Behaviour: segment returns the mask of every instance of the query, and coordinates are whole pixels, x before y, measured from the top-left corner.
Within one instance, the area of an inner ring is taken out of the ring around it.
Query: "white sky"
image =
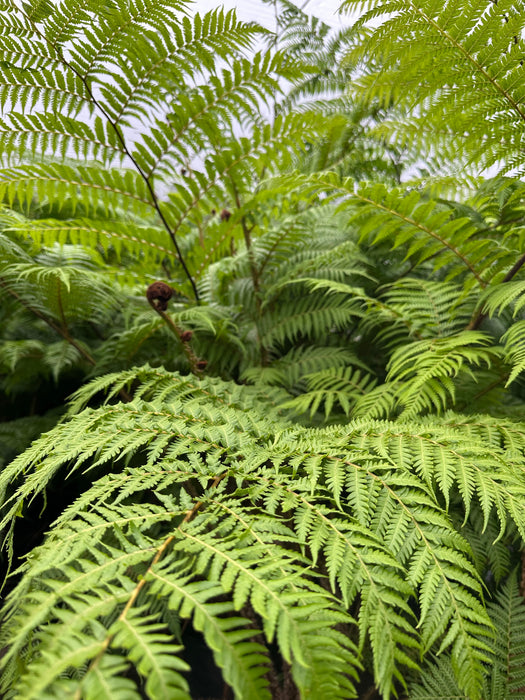
[[[236,8],[238,16],[241,20],[250,21],[257,21],[268,28],[274,28],[274,11],[272,6],[265,4],[259,0],[194,0],[194,9],[199,12],[209,11],[222,5],[227,9]],[[309,14],[313,14],[329,24],[337,26],[348,23],[348,19],[340,16],[336,13],[343,0],[295,0],[295,4]]]

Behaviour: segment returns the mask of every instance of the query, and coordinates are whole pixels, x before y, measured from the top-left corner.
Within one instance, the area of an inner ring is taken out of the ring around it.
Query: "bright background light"
[[[227,9],[235,8],[239,18],[245,21],[256,21],[270,29],[275,27],[275,16],[273,7],[258,0],[195,0],[193,7],[195,11],[203,12],[223,6]],[[343,0],[304,0],[300,0],[295,3],[307,13],[315,15],[328,24],[335,26],[343,26],[348,23],[348,17],[338,15],[337,10]]]

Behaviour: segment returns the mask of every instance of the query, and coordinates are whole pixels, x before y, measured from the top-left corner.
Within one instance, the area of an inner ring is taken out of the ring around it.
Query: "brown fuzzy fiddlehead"
[[[149,303],[152,307],[162,318],[180,342],[184,353],[187,359],[192,372],[198,376],[203,372],[208,364],[206,360],[200,359],[196,356],[190,344],[193,336],[193,331],[189,330],[182,330],[166,312],[167,308],[168,302],[175,292],[169,285],[162,281],[156,281],[148,286],[146,292],[146,296]]]
[[[157,281],[148,286],[146,293],[146,296],[151,306],[156,310],[166,311],[168,302],[173,295],[173,289],[167,284],[161,281]]]

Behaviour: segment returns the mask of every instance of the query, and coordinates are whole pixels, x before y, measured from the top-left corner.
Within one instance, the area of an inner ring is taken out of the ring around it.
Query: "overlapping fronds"
[[[349,698],[357,696],[511,698],[523,691],[522,607],[510,572],[519,566],[525,530],[525,430],[523,422],[525,186],[514,176],[464,184],[455,192],[417,180],[403,187],[407,167],[430,171],[468,161],[474,170],[505,158],[507,170],[522,165],[522,7],[508,2],[345,2],[367,10],[356,26],[337,33],[287,0],[271,0],[280,11],[276,35],[220,9],[200,15],[182,0],[4,0],[0,7],[0,300],[0,438],[0,525],[7,569],[1,631],[2,694],[19,698],[191,698],[200,663],[190,662],[192,639],[202,639],[235,698]]]
[[[361,81],[367,99],[381,100],[388,105],[394,104],[399,111],[398,118],[379,126],[384,135],[410,150],[416,158],[424,154],[438,166],[453,167],[462,162],[470,165],[477,171],[495,165],[510,171],[523,165],[522,142],[525,125],[525,113],[522,108],[524,76],[523,57],[523,32],[525,17],[523,4],[504,0],[475,0],[465,3],[414,0],[374,1],[344,0],[343,9],[361,13],[357,25],[369,26],[371,34],[356,52],[362,57],[366,56],[366,66]]]
[[[434,270],[446,270],[448,280],[458,275],[469,276],[468,286],[476,284],[483,289],[497,272],[515,263],[515,252],[496,247],[490,235],[479,236],[479,227],[469,216],[461,216],[447,203],[433,198],[414,190],[408,192],[401,188],[389,188],[382,184],[364,184],[357,186],[351,178],[343,179],[329,173],[321,173],[302,180],[297,177],[289,183],[302,186],[307,192],[323,191],[339,202],[341,209],[348,209],[352,214],[351,223],[358,227],[362,238],[378,243],[388,241],[393,248],[402,246],[406,258],[412,258],[417,265],[431,259]]]
[[[525,534],[521,504],[525,491],[520,474],[505,463],[505,447],[482,445],[458,424],[438,426],[362,421],[343,427],[314,430],[301,429],[279,417],[255,387],[250,398],[239,386],[181,377],[158,370],[141,370],[99,380],[82,390],[82,402],[110,387],[113,395],[139,377],[144,383],[132,402],[85,410],[43,437],[2,472],[4,528],[59,476],[84,470],[91,484],[61,515],[46,540],[22,568],[22,580],[9,599],[6,635],[11,645],[4,665],[22,653],[19,687],[35,687],[46,693],[88,682],[92,673],[111,674],[113,652],[125,666],[137,664],[139,675],[146,647],[160,668],[165,647],[156,641],[162,614],[137,631],[136,610],[161,593],[167,607],[190,619],[203,632],[227,680],[242,697],[264,692],[265,651],[241,613],[249,602],[261,620],[267,642],[275,638],[301,692],[316,697],[348,697],[352,693],[346,673],[358,662],[358,651],[333,625],[357,625],[360,646],[371,644],[377,681],[386,697],[424,649],[451,648],[458,681],[472,696],[479,698],[484,664],[489,658],[490,623],[482,607],[481,583],[471,560],[469,545],[455,529],[438,495],[448,504],[453,492],[461,499],[466,515],[474,508],[482,510],[486,522],[494,509],[503,527],[510,521]],[[525,443],[523,431],[515,424],[499,425],[480,416],[480,425]],[[358,594],[360,602],[357,624],[345,615]],[[118,644],[123,627],[142,644]],[[78,668],[76,681],[56,675],[67,668]],[[314,580],[324,570],[332,595]],[[411,599],[419,601],[416,617],[410,606]],[[293,548],[296,542],[303,543],[300,557]],[[50,662],[56,653],[62,660],[58,666]]]
[[[188,233],[188,220],[192,217],[201,230],[212,207],[220,210],[226,202],[241,207],[240,199],[270,162],[281,166],[314,130],[306,115],[284,115],[270,124],[261,119],[261,108],[280,91],[278,77],[301,73],[298,63],[275,51],[260,52],[249,61],[242,52],[253,45],[262,30],[256,24],[239,22],[234,13],[217,10],[189,18],[185,2],[93,2],[84,7],[70,0],[53,5],[6,3],[3,19],[2,44],[9,59],[0,70],[0,100],[3,110],[0,198],[29,210],[34,199],[48,202],[55,212],[68,207],[70,216],[48,219],[37,227],[46,241],[79,242],[94,247],[100,244],[140,255],[142,246],[158,263],[164,258],[175,259],[173,278],[198,300],[196,281],[201,260],[194,260],[191,270],[185,261],[180,237]],[[211,228],[204,245],[204,257],[212,262],[224,232]],[[55,161],[65,157],[89,162],[76,164]],[[128,222],[119,222],[123,210],[134,214]],[[34,163],[47,155],[56,162]],[[216,61],[222,60],[226,66],[219,70]],[[165,201],[168,188],[172,192],[169,202]]]
[[[502,341],[506,352],[505,361],[513,366],[507,381],[507,385],[516,380],[522,373],[525,369],[525,320],[520,320],[513,324],[502,337]]]
[[[244,376],[259,382],[280,383],[298,397],[292,404],[301,411],[321,415],[320,408],[341,418],[352,410],[356,415],[393,416],[405,411],[405,416],[443,410],[458,404],[462,409],[491,391],[494,404],[499,386],[505,385],[514,364],[513,381],[520,371],[519,346],[502,336],[510,319],[510,308],[518,318],[521,313],[522,282],[518,280],[523,258],[513,222],[496,212],[509,199],[499,178],[487,184],[464,205],[432,197],[430,192],[406,192],[381,185],[355,185],[353,181],[329,174],[287,176],[276,181],[279,189],[302,193],[313,206],[313,212],[291,214],[252,241],[248,251],[217,264],[206,281],[208,298],[220,298],[223,303],[239,305],[238,325],[257,335],[261,348],[261,369],[249,368]],[[310,374],[300,369],[283,371],[303,341],[328,347],[347,348],[355,355],[343,366],[336,351],[327,351],[324,366],[318,364]],[[251,214],[252,231],[263,224],[256,214]],[[347,381],[356,370],[367,372],[354,381]],[[515,200],[512,213],[519,218],[521,210]],[[339,227],[336,235],[330,234],[332,225]],[[319,385],[312,374],[320,370]],[[495,316],[502,327],[489,323]]]
[[[300,413],[309,412],[312,417],[322,407],[327,420],[334,411],[334,406],[340,406],[345,415],[349,415],[352,407],[358,399],[369,393],[375,387],[376,379],[364,370],[347,366],[327,369],[305,375],[307,387],[306,391],[295,398],[285,403],[285,407],[291,408]]]
[[[525,641],[523,633],[523,626],[525,619],[525,607],[523,599],[517,590],[515,573],[513,574],[497,594],[494,601],[489,602],[487,608],[496,633],[491,643],[493,655],[484,680],[483,696],[492,700],[508,700],[521,697],[525,686],[524,662],[525,656]],[[410,698],[433,698],[438,699],[467,697],[461,691],[454,677],[454,669],[449,657],[446,656],[423,670],[420,682],[410,687]]]

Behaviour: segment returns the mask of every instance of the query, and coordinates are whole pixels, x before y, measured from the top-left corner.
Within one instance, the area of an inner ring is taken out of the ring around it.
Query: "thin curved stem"
[[[501,283],[502,284],[511,281],[525,263],[525,252],[516,262],[513,266],[505,276]],[[476,330],[486,318],[488,314],[480,309],[474,316],[467,327],[467,330]]]
[[[35,32],[48,44],[53,48],[61,63],[73,73],[82,83],[92,103],[104,117],[114,132],[121,146],[122,151],[129,159],[140,176],[144,181],[151,198],[151,203],[170,238],[174,246],[177,257],[192,288],[196,302],[200,303],[200,299],[196,283],[189,270],[183,256],[175,234],[166,219],[161,209],[157,195],[149,178],[140,166],[128,147],[125,139],[118,125],[96,98],[85,76],[80,73],[64,56],[61,48],[49,39],[39,28],[23,9],[16,7],[26,18],[31,24]]]

